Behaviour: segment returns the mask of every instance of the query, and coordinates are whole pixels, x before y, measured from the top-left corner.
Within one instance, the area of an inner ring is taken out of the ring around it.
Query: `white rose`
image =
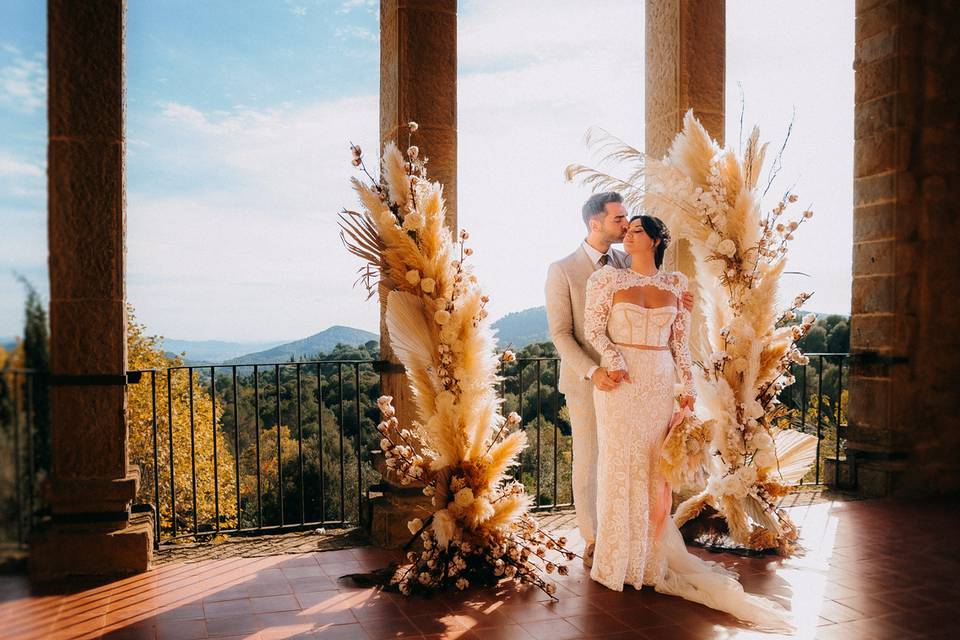
[[[718,244],[716,248],[717,252],[728,257],[733,257],[736,253],[736,246],[732,239],[727,238],[723,240]]]
[[[432,293],[435,289],[436,283],[434,279],[430,278],[423,278],[420,282],[421,289],[426,293]]]
[[[757,452],[754,458],[754,462],[757,467],[761,469],[770,469],[776,466],[776,457],[772,451],[766,450],[762,450]]]
[[[445,310],[437,310],[434,317],[437,324],[444,325],[449,321],[451,316],[449,312]]]
[[[411,285],[415,286],[420,283],[420,273],[416,270],[409,270],[406,274],[406,279]]]

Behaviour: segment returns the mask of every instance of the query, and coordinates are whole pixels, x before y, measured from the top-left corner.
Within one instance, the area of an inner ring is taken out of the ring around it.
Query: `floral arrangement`
[[[762,212],[759,178],[768,145],[759,143],[759,130],[754,128],[741,157],[716,143],[690,111],[665,158],[649,161],[641,152],[606,134],[598,141],[610,158],[635,164],[626,180],[580,165],[568,166],[567,175],[596,187],[622,191],[626,203],[663,219],[679,237],[688,240],[696,262],[695,287],[704,321],[692,344],[701,375],[697,376],[698,410],[712,432],[707,483],[679,506],[673,518],[682,526],[709,506],[721,515],[734,542],[752,549],[775,549],[784,556],[792,551],[798,529],[777,503],[807,470],[815,458],[816,438],[791,429],[777,429],[778,421],[787,411],[777,400],[781,390],[795,381],[790,373],[791,364],[808,362],[796,345],[816,320],[811,313],[798,325],[787,326],[811,295],[801,292],[787,310],[776,311],[776,297],[790,242],[798,228],[814,214],[810,210],[791,216],[788,212],[799,196],[788,191],[770,211]],[[692,428],[688,435],[698,439],[698,432]],[[771,171],[764,194],[775,175]]]
[[[353,164],[364,172],[366,180],[352,179],[364,211],[344,211],[341,216],[341,235],[349,251],[365,260],[361,277],[371,297],[378,288],[386,301],[385,320],[391,347],[405,368],[415,401],[417,420],[401,426],[389,395],[378,400],[383,420],[378,426],[387,469],[402,485],[421,483],[435,510],[426,518],[409,522],[411,533],[422,542],[423,550],[408,553],[408,564],[397,569],[391,581],[403,594],[493,584],[503,578],[533,584],[553,597],[557,587],[544,576],[568,571],[565,566],[549,558],[571,560],[577,556],[565,548],[566,541],[541,530],[529,512],[531,501],[522,485],[507,475],[528,443],[518,415],[501,416],[497,389],[499,361],[515,357],[509,352],[498,358],[485,307],[488,301],[467,261],[474,251],[466,245],[470,235],[464,230],[455,236],[446,226],[442,186],[426,178],[426,162],[413,144],[403,153],[390,141],[384,147],[379,181],[366,170],[360,148],[352,145]],[[417,123],[406,124],[408,139],[417,129]]]
[[[704,485],[706,469],[705,465],[713,426],[711,422],[703,423],[690,409],[686,408],[681,412],[675,413],[670,429],[661,447],[660,456],[660,467],[669,485],[678,487]]]

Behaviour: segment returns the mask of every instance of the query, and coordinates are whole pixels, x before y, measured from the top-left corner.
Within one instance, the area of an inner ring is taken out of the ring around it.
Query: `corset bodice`
[[[677,307],[669,306],[650,308],[627,302],[617,302],[612,305],[607,327],[608,336],[615,343],[661,347],[668,346],[671,332],[671,326],[677,313]]]

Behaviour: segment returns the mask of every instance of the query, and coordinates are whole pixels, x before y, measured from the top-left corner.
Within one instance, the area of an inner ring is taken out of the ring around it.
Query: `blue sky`
[[[336,233],[336,211],[352,204],[348,141],[376,148],[379,59],[377,1],[364,0],[237,1],[129,0],[127,21],[128,297],[151,331],[182,339],[272,340],[302,337],[336,323],[377,330],[377,307],[352,286],[357,265],[342,248]],[[476,0],[459,3],[459,221],[471,231],[478,273],[491,295],[493,317],[543,303],[542,285],[547,263],[570,252],[582,235],[578,212],[586,191],[561,181],[562,168],[569,162],[589,160],[581,136],[589,126],[600,125],[641,147],[643,143],[643,3],[625,0],[586,4],[572,0],[534,1]],[[795,108],[797,117],[780,180],[813,203],[818,215],[800,232],[790,267],[811,275],[786,284],[788,298],[799,289],[816,289],[813,308],[844,313],[849,310],[852,176],[853,9],[851,0],[803,3],[728,0],[727,140],[736,139],[740,82],[746,96],[745,123],[760,123],[762,136],[779,143]],[[23,293],[12,270],[25,274],[45,293],[45,19],[42,1],[7,0],[0,5],[0,257],[0,337],[19,333]]]

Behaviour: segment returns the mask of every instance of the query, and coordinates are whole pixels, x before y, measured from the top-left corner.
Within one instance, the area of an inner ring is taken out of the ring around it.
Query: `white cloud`
[[[4,47],[4,51],[11,54],[12,60],[0,68],[0,106],[7,106],[19,112],[32,113],[45,106],[46,94],[46,70],[42,56],[38,55],[32,58],[23,57],[15,47]]]
[[[151,329],[179,338],[256,339],[298,337],[336,323],[377,330],[377,306],[352,286],[358,264],[340,245],[335,212],[352,204],[348,140],[375,150],[379,123],[376,95],[317,104],[209,112],[188,104],[166,103],[147,131],[132,132],[145,143],[132,163],[174,165],[187,175],[213,175],[199,187],[159,197],[131,189],[129,213],[129,296]],[[548,263],[572,251],[584,234],[578,211],[588,191],[562,181],[563,166],[588,159],[581,135],[592,125],[602,126],[636,145],[643,147],[644,95],[643,4],[634,2],[606,2],[599,11],[575,2],[521,3],[493,0],[465,4],[460,13],[459,49],[462,72],[458,83],[459,224],[471,231],[475,266],[491,298],[492,316],[543,304],[543,281]],[[787,282],[787,294],[812,286],[817,292],[815,309],[843,311],[849,308],[850,200],[852,133],[838,104],[852,104],[852,78],[837,70],[847,65],[833,28],[816,37],[814,18],[801,11],[789,20],[802,35],[800,47],[786,43],[775,16],[759,11],[738,16],[728,42],[728,83],[742,80],[748,96],[747,120],[758,119],[766,136],[776,141],[796,104],[799,120],[781,175],[815,203],[819,215],[799,234],[791,269],[810,272],[814,279]],[[728,89],[728,121],[733,121],[740,106],[735,90]],[[840,23],[852,27],[852,10],[836,12]],[[759,31],[768,31],[776,42],[750,39]],[[361,2],[346,2],[341,9],[369,6]],[[832,93],[836,100],[821,100],[824,90]]]
[[[353,26],[337,27],[334,34],[337,39],[344,40],[354,38],[370,42],[379,42],[379,34],[374,33],[368,29],[363,27],[352,25]]]
[[[822,312],[849,313],[852,277],[852,242],[854,75],[852,67],[854,48],[853,1],[815,0],[804,3],[743,0],[728,4],[727,27],[727,143],[736,146],[741,106],[737,83],[742,83],[745,104],[744,129],[758,124],[762,138],[772,141],[769,158],[782,143],[794,109],[797,117],[783,157],[783,168],[769,192],[771,201],[790,187],[801,197],[796,206],[812,206],[816,215],[797,232],[787,269],[805,274],[784,277],[785,297],[803,289],[816,292],[808,307]],[[790,41],[784,42],[784,33],[772,26],[779,24],[791,24]]]
[[[477,69],[460,76],[458,126],[459,142],[458,210],[460,225],[470,230],[478,275],[491,296],[490,310],[494,318],[513,311],[544,304],[543,285],[548,264],[572,252],[585,234],[579,212],[589,190],[563,182],[562,169],[569,163],[589,160],[582,136],[589,126],[602,126],[642,147],[644,102],[643,4],[630,2],[606,3],[603,11],[590,10],[581,3],[533,3],[479,2],[468,5],[461,15],[462,25],[458,41],[461,65]],[[522,62],[509,64],[511,55]]]
[[[44,178],[44,167],[40,165],[18,159],[10,154],[0,150],[0,178],[5,177],[9,177]]]
[[[343,0],[340,4],[336,11],[337,14],[345,14],[357,9],[361,9],[366,11],[372,13],[379,7],[379,0]]]
[[[359,264],[345,251],[338,236],[337,212],[355,202],[348,180],[353,173],[347,139],[375,149],[378,132],[378,105],[376,97],[359,97],[304,107],[261,111],[239,108],[228,113],[206,114],[188,105],[166,104],[150,135],[150,150],[165,149],[159,156],[145,156],[136,162],[178,162],[183,171],[207,173],[213,166],[231,176],[228,183],[210,182],[198,189],[159,198],[131,190],[128,207],[128,233],[129,297],[150,328],[173,337],[241,339],[302,337],[333,324],[347,324],[376,331],[379,323],[377,304],[365,301],[365,292],[351,289]]]

